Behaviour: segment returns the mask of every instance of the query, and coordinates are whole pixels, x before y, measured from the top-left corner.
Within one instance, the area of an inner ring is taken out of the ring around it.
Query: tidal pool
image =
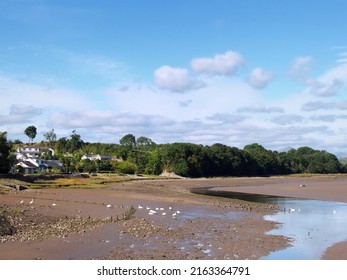
[[[195,193],[233,198],[237,199],[262,203],[269,203],[278,205],[283,210],[271,215],[264,216],[265,219],[280,223],[279,228],[268,232],[268,234],[288,236],[292,241],[291,246],[281,250],[273,252],[261,259],[278,260],[319,260],[326,249],[336,243],[347,240],[347,203],[328,201],[279,197],[268,195],[263,195],[226,191],[215,191],[207,188],[195,189]]]
[[[268,201],[268,202],[277,204],[286,209],[282,212],[279,212],[274,215],[270,215],[263,217],[267,220],[275,221],[282,224],[278,229],[268,232],[268,234],[274,234],[287,236],[293,240],[291,246],[285,249],[271,253],[262,259],[302,260],[309,260],[320,259],[327,248],[334,244],[347,239],[347,204],[338,202],[301,199],[283,198]]]

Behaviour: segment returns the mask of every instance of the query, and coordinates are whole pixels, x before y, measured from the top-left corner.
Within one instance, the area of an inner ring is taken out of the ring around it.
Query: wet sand
[[[177,179],[173,180],[142,180],[113,184],[104,189],[32,189],[18,192],[10,191],[0,195],[0,205],[10,213],[17,213],[13,221],[18,228],[17,233],[12,236],[0,237],[0,259],[159,259],[258,259],[276,250],[282,249],[291,244],[285,237],[269,235],[265,233],[279,225],[263,219],[264,215],[272,213],[277,210],[271,205],[265,205],[218,197],[212,197],[190,193],[190,189],[206,187],[216,190],[244,192],[347,202],[347,176],[317,176],[299,178],[290,177],[258,178]],[[323,258],[330,259],[347,259],[346,250],[340,250],[347,245],[343,242],[329,248]],[[123,218],[132,208],[136,210],[131,217]],[[304,183],[306,187],[298,187]],[[156,212],[150,215],[151,210]]]

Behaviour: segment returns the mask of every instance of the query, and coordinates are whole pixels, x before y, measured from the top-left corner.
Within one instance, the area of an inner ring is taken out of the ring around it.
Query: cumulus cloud
[[[22,105],[14,104],[10,107],[9,114],[7,115],[0,115],[0,123],[1,125],[8,124],[13,124],[26,123],[32,121],[33,118],[37,116],[42,114],[42,110],[41,108],[37,108],[33,106],[29,105]]]
[[[301,123],[303,122],[305,118],[299,115],[293,114],[286,114],[284,115],[278,116],[272,119],[273,122],[277,124],[284,125],[292,124]]]
[[[337,95],[347,81],[347,63],[341,63],[343,61],[338,61],[340,63],[333,67],[329,69],[323,74],[317,77],[313,77],[311,73],[313,61],[312,57],[308,56],[303,57],[299,57],[295,59],[289,72],[291,77],[307,86],[308,92],[313,95],[321,97],[328,97],[332,96]]]
[[[324,122],[332,123],[332,124],[336,121],[341,120],[345,120],[347,119],[347,115],[333,114],[327,114],[325,115],[314,115],[309,118],[313,121]]]
[[[263,105],[252,105],[254,106],[246,107],[241,107],[237,109],[237,112],[244,113],[244,112],[247,113],[283,113],[285,112],[283,108],[279,107],[267,107]]]
[[[327,97],[336,95],[342,87],[343,86],[343,82],[342,81],[337,79],[334,79],[330,81],[323,82],[316,80],[317,81],[312,81],[311,86],[310,93],[317,96],[323,97]]]
[[[239,123],[245,120],[246,118],[245,116],[232,114],[220,113],[218,113],[211,116],[207,117],[207,120],[210,120],[215,121],[221,123],[228,123],[232,124]]]
[[[311,72],[313,64],[313,58],[310,56],[302,56],[294,59],[294,60],[289,71],[290,76],[294,79],[298,81],[306,83],[307,81],[311,79]]]
[[[244,64],[244,59],[238,52],[228,51],[223,54],[217,54],[211,58],[206,57],[204,58],[196,58],[191,61],[191,66],[193,70],[197,73],[204,73],[218,75],[232,75],[236,73],[240,66]]]
[[[347,100],[343,100],[341,101],[336,101],[328,102],[316,101],[308,102],[303,105],[301,109],[303,111],[308,111],[327,110],[336,110],[334,109],[343,110],[347,110]]]
[[[266,87],[274,78],[274,74],[272,72],[268,71],[265,70],[259,67],[257,68],[255,68],[251,73],[248,79],[248,82],[253,88],[258,89],[262,89]]]
[[[118,126],[125,127],[147,127],[164,125],[170,125],[174,123],[174,121],[162,116],[127,113],[108,111],[92,110],[87,111],[65,112],[52,113],[50,123],[53,127],[62,128],[68,128],[75,129],[82,128],[105,127],[113,126],[114,127]]]
[[[177,92],[183,92],[191,89],[195,89],[204,86],[202,82],[190,76],[187,69],[181,68],[176,68],[165,65],[159,68],[154,71],[154,80],[156,85],[161,88],[167,90]]]

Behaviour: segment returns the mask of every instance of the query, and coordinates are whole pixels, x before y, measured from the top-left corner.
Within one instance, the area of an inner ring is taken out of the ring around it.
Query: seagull
[[[56,204],[54,203],[52,203],[52,206],[56,206]]]
[[[167,214],[165,213],[164,211],[162,214],[163,216]]]
[[[163,211],[164,211],[164,208],[161,208],[158,210]]]
[[[24,200],[22,200],[21,199],[20,204],[23,204],[24,202]]]
[[[176,212],[171,215],[174,217],[178,214]]]
[[[152,209],[148,206],[145,208],[148,210]]]
[[[109,204],[105,207],[110,208],[113,206],[110,204]]]
[[[178,214],[182,213],[178,210],[175,212]]]
[[[143,207],[144,206],[138,205],[138,209],[142,209]]]
[[[32,204],[34,203],[32,202],[34,202],[33,197],[29,203]]]

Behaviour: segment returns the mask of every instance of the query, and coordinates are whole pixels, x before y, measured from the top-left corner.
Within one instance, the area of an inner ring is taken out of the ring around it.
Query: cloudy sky
[[[292,147],[308,146],[340,155],[347,155],[347,19],[346,14],[347,4],[345,0],[314,1],[240,0],[127,0],[2,0],[0,4],[0,131],[7,131],[9,139],[27,141],[24,131],[27,126],[34,125],[39,130],[35,141],[41,141],[45,132],[54,129],[58,137],[68,137],[74,129],[88,142],[118,143],[120,138],[127,133],[148,137],[157,143],[188,142],[210,145],[217,142],[241,148],[248,144],[258,143],[269,149],[280,151]]]

